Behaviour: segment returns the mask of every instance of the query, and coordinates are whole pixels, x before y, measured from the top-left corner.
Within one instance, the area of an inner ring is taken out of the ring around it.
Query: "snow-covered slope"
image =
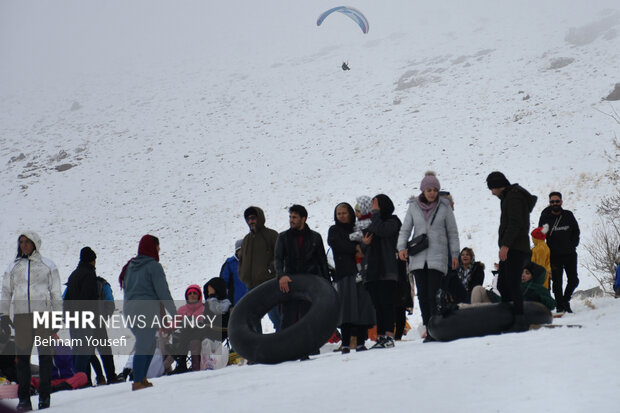
[[[611,143],[620,126],[605,114],[614,103],[601,101],[620,79],[620,12],[615,2],[521,2],[509,6],[483,1],[461,5],[457,2],[356,2],[370,19],[370,32],[365,36],[345,15],[334,15],[318,28],[314,18],[332,3],[322,1],[303,5],[282,1],[214,5],[207,2],[106,2],[74,1],[38,4],[27,2],[2,2],[0,45],[4,58],[0,70],[0,173],[2,180],[0,243],[6,262],[11,258],[19,230],[32,227],[43,237],[43,253],[56,261],[64,278],[75,266],[79,249],[87,244],[97,251],[99,272],[111,279],[134,253],[140,236],[149,231],[162,239],[162,260],[178,296],[190,282],[202,282],[215,275],[236,240],[248,232],[241,214],[250,203],[265,207],[269,226],[281,231],[287,227],[287,207],[294,202],[308,206],[310,226],[325,234],[333,218],[333,206],[361,194],[388,193],[403,215],[407,198],[417,192],[423,172],[435,169],[444,187],[454,194],[462,244],[472,246],[480,260],[494,262],[499,203],[486,189],[484,177],[496,168],[541,197],[532,217],[535,222],[551,189],[565,193],[565,206],[575,212],[587,240],[598,200],[618,186],[617,154]],[[346,59],[353,70],[344,73],[338,66]]]
[[[321,355],[304,362],[295,361],[274,365],[230,366],[220,370],[199,372],[153,379],[154,388],[131,393],[130,384],[118,384],[76,391],[53,393],[51,412],[168,411],[191,411],[200,408],[216,411],[245,412],[389,411],[396,412],[519,412],[523,411],[581,413],[589,412],[612,413],[617,411],[620,391],[615,361],[617,354],[617,315],[620,310],[620,300],[605,298],[588,302],[594,309],[577,302],[574,314],[564,316],[558,324],[584,324],[582,328],[559,328],[460,340],[455,342],[423,344],[420,340],[397,342],[396,348],[343,355],[331,351],[336,345],[325,345]]]
[[[161,258],[175,297],[180,298],[186,286],[218,275],[221,264],[247,230],[241,213],[248,205],[260,205],[267,213],[267,225],[280,231],[288,227],[287,207],[296,202],[309,208],[309,225],[326,236],[336,204],[364,194],[388,193],[401,216],[426,170],[435,170],[444,188],[453,192],[462,246],[473,246],[478,259],[490,265],[495,261],[499,204],[486,188],[485,176],[498,169],[540,197],[531,219],[536,222],[550,190],[559,190],[581,224],[583,241],[590,239],[598,201],[619,188],[619,153],[611,141],[620,135],[620,125],[604,113],[620,110],[617,102],[603,100],[620,80],[620,7],[616,0],[495,2],[489,1],[356,1],[349,4],[365,12],[371,28],[365,36],[346,16],[334,15],[316,28],[317,14],[336,4],[327,1],[297,2],[277,0],[225,2],[144,0],[81,0],[50,2],[0,0],[0,256],[7,264],[14,256],[16,238],[24,228],[36,230],[43,239],[42,253],[58,264],[64,282],[77,263],[80,248],[88,244],[98,253],[98,274],[115,281],[122,265],[136,252],[138,240],[145,232],[159,236],[162,243]],[[190,408],[193,396],[208,393],[199,405],[245,411],[276,403],[277,411],[300,410],[416,409],[504,411],[614,411],[620,390],[610,365],[613,356],[616,301],[602,300],[597,311],[577,302],[573,321],[588,325],[581,330],[563,329],[471,340],[445,345],[406,343],[389,352],[374,352],[346,357],[328,355],[310,363],[236,368],[156,381],[157,390],[119,396],[115,387],[55,395],[53,402],[62,412],[92,410],[94,403],[123,409],[127,406]],[[582,268],[580,275],[583,289],[597,284]],[[348,60],[350,72],[339,69]]]

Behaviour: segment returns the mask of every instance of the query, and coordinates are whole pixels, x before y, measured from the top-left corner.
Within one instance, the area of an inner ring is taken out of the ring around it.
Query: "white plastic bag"
[[[154,378],[162,376],[164,374],[165,368],[163,362],[163,356],[160,348],[156,348],[152,359],[147,372],[147,378]]]
[[[201,365],[200,363],[201,370],[213,370],[223,368],[228,364],[229,356],[229,350],[222,342],[216,341],[207,338],[202,341],[201,350]]]

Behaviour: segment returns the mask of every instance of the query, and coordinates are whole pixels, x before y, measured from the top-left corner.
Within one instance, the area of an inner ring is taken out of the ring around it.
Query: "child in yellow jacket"
[[[531,261],[545,268],[546,272],[545,280],[543,286],[549,289],[549,281],[551,276],[550,255],[550,250],[545,241],[549,227],[547,223],[544,226],[535,228],[531,233],[531,235],[534,246],[531,251],[532,254]]]

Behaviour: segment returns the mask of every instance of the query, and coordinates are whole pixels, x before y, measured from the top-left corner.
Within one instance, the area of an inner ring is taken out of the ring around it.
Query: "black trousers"
[[[577,264],[578,258],[576,252],[568,254],[555,254],[551,251],[550,264],[551,262],[552,282],[552,289],[558,306],[562,307],[565,302],[569,302],[575,289],[578,286],[579,282],[577,271]],[[567,276],[567,282],[566,289],[562,292],[563,276],[563,271],[565,271]]]
[[[15,343],[17,358],[17,368],[18,394],[19,400],[28,400],[30,396],[31,368],[30,365],[31,354],[36,336],[42,340],[51,338],[52,330],[43,328],[33,329],[33,314],[16,314],[14,318],[15,330]],[[39,373],[40,381],[39,394],[41,399],[49,397],[51,390],[51,381],[53,361],[53,346],[42,346],[38,346],[39,358]]]
[[[284,329],[292,325],[305,315],[309,310],[311,305],[308,301],[300,300],[289,300],[281,303],[282,315],[281,329]]]
[[[396,323],[395,332],[395,339],[400,340],[404,334],[407,318],[406,320],[406,315],[407,311],[405,306],[395,306],[395,325]]]
[[[117,376],[115,370],[115,366],[114,359],[111,346],[107,345],[108,335],[107,330],[105,326],[101,326],[95,330],[94,336],[99,339],[100,343],[104,342],[107,344],[102,344],[97,346],[96,348],[100,355],[101,359],[103,363],[103,368],[105,371],[105,375],[108,381],[116,380]]]
[[[502,302],[513,302],[513,308],[514,314],[518,315],[523,314],[523,299],[521,291],[521,276],[523,268],[531,260],[531,253],[524,252],[511,249],[508,252],[506,261],[500,261],[499,267],[498,284],[498,289],[501,294],[501,298]]]
[[[342,346],[349,347],[353,333],[355,333],[357,340],[357,346],[363,345],[368,337],[368,326],[355,325],[346,323],[341,326],[342,340]]]
[[[395,320],[394,307],[394,298],[397,285],[397,281],[373,281],[371,282],[365,283],[372,301],[375,308],[377,324],[377,335],[386,335],[386,331],[393,333]]]
[[[429,269],[426,264],[423,269],[413,270],[414,275],[423,323],[426,327],[432,315],[436,313],[436,296],[441,284],[443,276],[443,273],[437,270]]]

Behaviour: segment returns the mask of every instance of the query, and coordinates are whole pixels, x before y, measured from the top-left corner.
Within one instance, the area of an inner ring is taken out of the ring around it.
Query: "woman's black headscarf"
[[[394,205],[391,199],[387,195],[383,194],[379,194],[374,197],[378,202],[380,208],[380,212],[381,218],[385,220],[390,217],[393,213],[395,209]]]
[[[342,202],[337,205],[334,210],[334,218],[335,224],[339,227],[344,228],[349,233],[353,232],[353,230],[356,218],[354,210],[351,205],[345,202]],[[343,206],[344,205],[348,211],[352,221],[346,224],[340,222],[337,218],[337,210],[339,206]]]

